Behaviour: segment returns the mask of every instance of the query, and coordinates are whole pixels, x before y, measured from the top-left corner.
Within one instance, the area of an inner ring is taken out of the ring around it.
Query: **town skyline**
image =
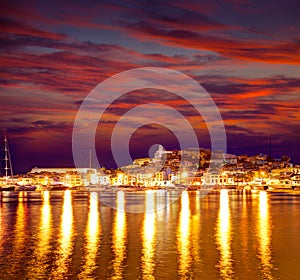
[[[100,163],[100,159],[94,159],[87,155],[86,162],[83,166],[75,166],[74,162],[69,165],[60,165],[55,162],[50,163],[52,164],[44,165],[34,164],[27,169],[20,171],[16,169],[12,163],[15,158],[9,152],[9,160],[12,165],[13,173],[15,175],[20,175],[25,174],[36,168],[38,169],[49,168],[60,168],[75,169],[77,168],[82,169],[86,169],[90,168],[95,169],[120,170],[129,166],[136,162],[140,160],[147,159],[151,159],[155,158],[155,154],[158,152],[154,149],[161,147],[165,152],[170,153],[182,153],[185,151],[199,151],[199,161],[200,159],[200,154],[204,152],[209,154],[210,159],[211,157],[211,152],[210,148],[201,147],[199,148],[191,147],[182,150],[178,149],[172,149],[168,150],[160,144],[156,144],[149,150],[148,154],[141,154],[138,156],[132,158],[132,162],[129,162],[123,166],[100,164],[100,166],[97,166],[97,162]],[[227,158],[237,158],[245,156],[248,157],[265,157],[268,162],[278,162],[282,160],[282,158],[286,158],[290,164],[296,166],[300,165],[300,162],[293,161],[291,156],[287,154],[282,154],[276,157],[272,156],[272,151],[269,145],[269,153],[264,153],[250,154],[245,152],[240,154],[234,154],[226,152],[217,151],[225,163]],[[4,168],[5,162],[1,159],[1,171],[0,175],[4,177]]]
[[[208,191],[212,189],[263,190],[287,192],[288,191],[299,191],[300,183],[300,165],[292,164],[288,156],[283,156],[279,159],[274,159],[269,156],[261,154],[254,156],[225,154],[218,152],[214,153],[208,149],[191,148],[183,150],[166,151],[161,145],[157,145],[152,157],[133,159],[132,163],[113,169],[102,167],[94,168],[90,159],[90,167],[78,166],[72,168],[52,167],[35,167],[25,174],[13,174],[6,172],[6,176],[0,177],[0,188],[9,181],[14,183],[14,190],[20,191],[29,190],[67,190],[111,191],[124,190],[135,191],[164,189],[169,190],[199,190]]]

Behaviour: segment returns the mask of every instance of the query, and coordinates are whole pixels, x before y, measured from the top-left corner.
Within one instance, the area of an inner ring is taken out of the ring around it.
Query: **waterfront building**
[[[162,170],[163,171],[156,172],[155,175],[155,181],[157,185],[163,185],[163,182],[167,180],[167,175],[166,171]]]
[[[21,186],[29,185],[33,185],[34,183],[34,181],[32,177],[25,177],[21,176],[23,177],[19,177],[17,181],[17,184]]]
[[[87,185],[87,184],[83,178],[82,177],[82,176],[75,172],[71,173],[69,173],[65,174],[63,182],[63,185],[69,187],[78,187],[82,186]]]
[[[225,164],[228,165],[235,165],[236,167],[238,160],[238,159],[236,155],[228,154],[226,154],[225,157]]]
[[[150,158],[137,158],[139,159],[135,159],[133,162],[133,165],[136,166],[145,166],[152,161],[151,160]]]
[[[98,176],[97,169],[91,168],[41,168],[35,167],[29,173],[33,178],[34,183],[38,185],[63,185],[69,187],[86,186],[90,184],[97,184],[99,180]]]
[[[98,174],[98,183],[101,185],[109,185],[110,183],[110,175],[102,174]]]
[[[34,185],[41,185],[46,186],[53,185],[54,183],[54,177],[51,176],[51,174],[39,174],[33,177],[33,181],[32,181]]]
[[[85,174],[92,171],[94,174],[95,172],[96,174],[97,170],[93,168],[43,168],[35,167],[29,172],[32,173],[40,173],[44,172],[53,173],[69,173],[76,172],[80,173]]]
[[[136,176],[126,173],[121,170],[118,170],[115,174],[110,177],[110,184],[113,186],[135,186],[136,184]]]
[[[138,186],[149,187],[153,187],[155,184],[155,180],[153,179],[154,175],[153,174],[155,173],[150,173],[151,172],[147,173],[138,173],[136,176],[136,185]]]
[[[155,153],[154,158],[141,158],[135,159],[132,163],[117,170],[107,170],[104,168],[98,170],[93,168],[34,168],[24,176],[15,177],[13,178],[19,186],[32,185],[50,186],[60,185],[70,187],[86,186],[91,185],[114,186],[165,187],[177,185],[193,186],[212,185],[221,187],[244,186],[248,185],[251,187],[268,186],[271,188],[290,188],[299,186],[300,166],[294,166],[289,163],[290,158],[286,156],[274,160],[267,156],[262,154],[251,156],[244,155],[238,156],[230,154],[218,154],[222,160],[222,168],[213,172],[208,172],[210,164],[216,163],[211,160],[211,151],[203,149],[193,149],[165,151],[160,144],[158,149]],[[219,162],[219,157],[215,160]]]
[[[291,179],[292,187],[300,187],[300,175],[298,174],[296,174],[292,176]]]
[[[207,172],[203,174],[202,180],[202,184],[205,185],[215,185],[232,186],[236,185],[239,181],[235,180],[235,178],[228,173],[227,172],[219,173],[207,173]]]

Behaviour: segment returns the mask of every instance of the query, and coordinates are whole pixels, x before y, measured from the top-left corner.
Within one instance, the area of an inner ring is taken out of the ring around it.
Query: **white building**
[[[84,174],[88,173],[88,172],[96,174],[97,172],[97,170],[93,168],[41,168],[35,167],[29,172],[32,173],[40,173],[44,172],[53,173],[71,173],[76,172]]]

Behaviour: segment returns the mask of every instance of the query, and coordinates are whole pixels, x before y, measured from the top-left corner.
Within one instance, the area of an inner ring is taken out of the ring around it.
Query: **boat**
[[[11,184],[7,185],[3,185],[0,187],[0,191],[15,191],[15,186]]]
[[[280,191],[293,190],[292,181],[288,178],[283,178],[285,179],[278,178],[280,179],[272,179],[268,181],[268,189],[271,191]]]
[[[97,184],[91,184],[85,187],[88,191],[94,192],[97,191],[103,191],[108,189],[108,186]]]
[[[37,185],[35,190],[38,191],[49,191],[50,190],[48,186],[42,185]]]
[[[249,184],[248,184],[252,191],[253,189],[254,193],[256,191],[267,190],[269,188],[267,184],[267,181],[265,179],[261,178],[255,178],[255,179],[249,182]]]
[[[50,185],[52,186],[47,186],[48,188],[48,190],[53,191],[62,191],[70,189],[69,187],[62,185]]]
[[[2,180],[0,188],[0,191],[14,191],[16,186],[13,181],[13,172],[11,160],[6,132],[5,131],[4,138],[4,159],[3,157],[4,165],[4,177],[1,178]]]
[[[37,186],[27,185],[23,185],[21,186],[17,186],[15,187],[15,191],[35,191],[37,188]]]

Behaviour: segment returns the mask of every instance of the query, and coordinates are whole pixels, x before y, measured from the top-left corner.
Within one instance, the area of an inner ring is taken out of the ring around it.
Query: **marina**
[[[289,280],[300,280],[300,23],[299,19],[300,1],[267,1],[245,0],[205,1],[105,1],[90,0],[64,1],[1,1],[0,18],[1,23],[0,142],[0,280]]]
[[[158,144],[158,149],[155,153],[153,158],[137,158],[130,164],[116,169],[92,168],[92,162],[91,153],[89,153],[89,166],[78,168],[41,168],[35,167],[25,174],[14,174],[6,133],[4,139],[4,156],[2,163],[4,172],[0,178],[0,191],[50,191],[61,190],[116,191],[120,190],[129,191],[164,190],[168,191],[175,190],[186,190],[190,191],[201,190],[213,190],[232,189],[249,191],[262,190],[273,192],[281,192],[297,194],[300,190],[300,165],[290,163],[290,157],[283,157],[279,159],[270,159],[267,155],[245,156],[229,155],[224,153],[220,155],[224,162],[217,171],[212,172],[209,167],[212,162],[210,150],[196,149],[165,151],[162,146]],[[199,159],[205,155],[207,160],[201,163]],[[188,169],[181,168],[188,165]],[[182,158],[185,154],[184,162]]]

